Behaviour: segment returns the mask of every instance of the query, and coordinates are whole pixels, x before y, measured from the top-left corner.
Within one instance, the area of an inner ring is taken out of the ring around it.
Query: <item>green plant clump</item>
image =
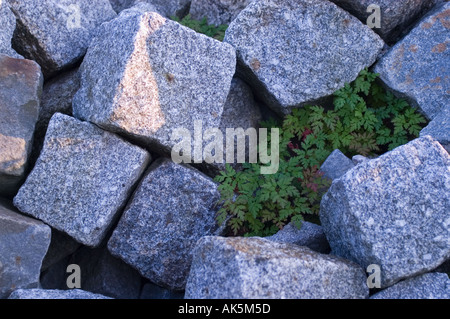
[[[221,25],[217,26],[213,25],[209,25],[206,17],[200,20],[191,19],[193,18],[189,14],[182,19],[175,16],[170,18],[173,20],[185,26],[190,28],[199,33],[201,33],[220,41],[223,41],[228,25]]]
[[[269,176],[260,174],[261,163],[244,164],[242,171],[237,171],[229,166],[214,179],[220,183],[219,190],[221,194],[220,207],[217,219],[220,224],[227,222],[227,226],[232,235],[257,236],[270,236],[291,221],[300,228],[305,216],[318,214],[321,197],[330,185],[330,181],[323,176],[319,169],[321,165],[334,149],[339,149],[348,156],[359,154],[366,156],[379,155],[416,138],[426,122],[425,118],[403,100],[384,90],[376,81],[377,75],[366,70],[362,71],[354,82],[334,93],[334,108],[328,110],[321,106],[308,106],[301,109],[296,109],[280,123],[273,120],[261,124],[267,128],[280,127],[280,162],[278,172]]]

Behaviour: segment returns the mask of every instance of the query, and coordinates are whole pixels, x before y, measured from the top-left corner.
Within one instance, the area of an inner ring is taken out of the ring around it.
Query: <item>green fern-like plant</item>
[[[332,151],[338,148],[349,157],[358,154],[366,156],[378,155],[416,138],[426,123],[425,118],[403,100],[384,90],[377,82],[377,75],[364,69],[354,82],[346,85],[334,94],[334,109],[328,110],[321,106],[307,106],[301,109],[294,109],[280,124],[273,120],[261,124],[264,128],[280,127],[280,160],[278,173],[270,175],[260,175],[261,163],[245,164],[240,172],[228,165],[216,178],[221,196],[218,220],[220,224],[226,222],[231,235],[258,236],[267,236],[273,234],[290,222],[300,227],[305,216],[318,214],[321,197],[331,183],[318,169]]]

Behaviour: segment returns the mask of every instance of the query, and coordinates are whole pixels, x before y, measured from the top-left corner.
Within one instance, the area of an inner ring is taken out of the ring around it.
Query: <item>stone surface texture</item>
[[[16,25],[16,20],[14,14],[10,11],[9,7],[5,1],[0,1],[0,25],[2,26],[0,30],[0,54],[4,54],[16,58],[22,58],[12,47],[12,43],[11,42]]]
[[[352,157],[352,162],[356,165],[358,165],[367,161],[371,160],[372,159],[361,155],[356,155]]]
[[[158,14],[134,9],[130,9],[122,12],[118,18],[101,26],[98,36],[93,40],[80,69],[81,75],[81,88],[74,97],[73,104],[75,117],[92,122],[107,130],[121,133],[142,143],[155,152],[169,154],[176,141],[172,137],[174,130],[184,128],[192,134],[194,125],[198,121],[202,121],[204,127],[218,127],[235,69],[235,52],[231,46],[197,33],[173,21],[167,20]]]
[[[197,240],[203,236],[212,235],[219,229],[216,220],[216,206],[219,196],[216,183],[207,176],[192,168],[174,163],[168,159],[158,159],[152,165],[138,187],[108,243],[108,247],[113,255],[120,258],[138,270],[145,277],[154,283],[173,290],[183,290],[186,282],[192,257],[192,250]]]
[[[207,236],[199,240],[194,250],[193,259],[185,294],[185,299],[314,299],[367,298],[369,293],[366,283],[366,276],[363,270],[356,264],[334,256],[317,253],[305,247],[290,244],[278,243],[260,238],[217,237]]]
[[[26,58],[36,61],[41,67],[46,78],[53,76],[58,72],[75,64],[82,58],[98,26],[104,22],[115,18],[116,14],[108,0],[6,0],[17,19],[17,25],[13,40],[13,47]]]
[[[405,30],[416,22],[416,20],[437,4],[445,1],[443,0],[404,0],[400,1],[384,0],[330,0],[345,9],[362,21],[363,23],[367,23],[367,20],[373,11],[368,12],[369,5],[375,5],[380,7],[381,11],[381,20],[380,24],[381,28],[374,28],[373,30],[379,34],[386,42],[392,44],[402,36]]]
[[[40,66],[33,61],[13,58],[0,54],[0,172],[0,195],[9,197],[14,195],[17,191],[24,179],[32,146],[33,137],[36,123],[38,119],[43,82],[43,77]]]
[[[138,7],[151,9],[150,11],[156,12],[164,17],[169,18],[176,16],[182,18],[188,13],[191,0],[110,0],[112,6],[117,13],[119,13],[124,10],[134,7]]]
[[[334,180],[340,177],[345,174],[348,170],[352,169],[355,165],[351,159],[345,156],[338,148],[331,153],[321,166],[320,169],[324,174],[324,176],[332,180]]]
[[[213,163],[201,165],[203,169],[209,176],[214,177],[218,175],[220,171],[225,170],[226,163],[230,164],[235,169],[239,171],[242,167],[241,163],[238,163],[238,148],[245,151],[245,157],[244,161],[248,164],[251,150],[248,137],[238,143],[237,137],[234,138],[234,158],[230,161],[227,160],[226,149],[228,144],[227,135],[227,129],[232,129],[235,133],[239,133],[239,128],[243,129],[245,134],[248,129],[255,129],[256,135],[258,135],[258,129],[263,118],[259,105],[255,100],[251,88],[243,81],[235,77],[232,81],[230,91],[226,100],[219,127],[218,127],[223,137],[223,162],[221,163],[214,161]],[[241,144],[245,141],[245,145]]]
[[[272,241],[284,243],[295,244],[299,246],[305,246],[317,252],[326,254],[330,252],[330,247],[322,227],[319,225],[304,221],[300,229],[298,228],[292,223],[287,224],[283,229],[279,231],[274,235],[264,238]]]
[[[139,0],[136,2],[146,2],[152,5],[156,8],[157,12],[166,17],[169,18],[173,16],[184,17],[188,13],[190,4],[191,4],[191,0],[147,0],[141,1],[143,0]]]
[[[143,287],[140,295],[140,299],[183,299],[184,297],[184,293],[182,292],[178,292],[169,290],[165,288],[163,288],[152,283],[146,283]]]
[[[432,119],[448,106],[450,99],[450,56],[450,2],[446,2],[444,5],[438,6],[434,9],[412,30],[377,62],[374,71],[380,74],[380,78],[386,86],[398,96],[404,98],[413,106],[418,108],[427,118]]]
[[[268,0],[266,1],[255,1],[248,5],[229,26],[224,41],[234,46],[237,52],[239,76],[252,86],[254,90],[265,103],[280,114],[289,114],[292,109],[320,101],[356,78],[361,70],[372,65],[385,44],[379,36],[353,16],[329,1],[319,0]]]
[[[52,118],[49,125],[42,153],[32,171],[14,199],[15,206],[21,211],[42,220],[51,226],[66,233],[84,245],[94,247],[99,245],[128,198],[129,193],[145,169],[150,159],[150,155],[145,151],[125,141],[113,134],[102,130],[91,123],[83,122],[57,112]]]
[[[73,97],[79,88],[79,76],[78,69],[76,68],[58,75],[45,83],[44,85],[41,99],[39,116],[36,125],[33,143],[33,149],[31,154],[30,163],[35,163],[42,149],[48,124],[52,116],[56,113],[60,113],[72,116],[72,103]]]
[[[12,291],[19,288],[37,288],[39,284],[39,278],[41,271],[41,265],[50,243],[51,231],[50,227],[41,222],[22,215],[14,211],[11,205],[0,202],[0,299],[7,298]]]
[[[113,9],[117,12],[115,13],[119,13],[122,11],[131,7],[135,4],[136,0],[109,0]]]
[[[93,293],[79,289],[62,290],[52,289],[18,289],[11,293],[8,299],[37,299],[41,300],[46,299],[106,299],[111,299],[111,298],[98,294]]]
[[[407,279],[381,291],[372,296],[371,299],[450,299],[450,280],[447,274],[443,273],[428,273]]]
[[[66,234],[55,229],[52,229],[51,242],[48,250],[42,263],[41,271],[45,271],[50,267],[59,262],[73,253],[82,245],[76,241],[71,237]]]
[[[70,264],[70,260],[71,256],[67,256],[53,264],[44,270],[42,269],[40,277],[39,288],[44,289],[59,289],[64,290],[68,289],[68,278],[70,283],[72,279],[71,277],[69,280],[70,272],[67,272],[68,267]]]
[[[73,254],[70,263],[79,265],[82,272],[81,281],[81,286],[84,290],[119,299],[138,299],[140,294],[141,286],[141,277],[137,271],[119,259],[112,256],[106,247],[96,248],[92,249],[84,247]]]
[[[189,13],[193,19],[200,20],[206,17],[207,18],[208,24],[212,24],[217,26],[225,24],[229,25],[246,6],[250,4],[254,0],[192,0]]]
[[[437,115],[436,115],[434,119],[420,132],[420,136],[430,135],[435,139],[450,153],[450,105],[448,105]]]
[[[382,271],[381,286],[387,287],[403,279],[432,270],[441,264],[450,257],[450,196],[448,190],[450,186],[450,157],[440,144],[427,135],[414,140],[375,159],[358,165],[339,179],[335,180],[321,201],[320,220],[332,249],[332,253],[356,262],[364,268],[372,264],[380,265]]]

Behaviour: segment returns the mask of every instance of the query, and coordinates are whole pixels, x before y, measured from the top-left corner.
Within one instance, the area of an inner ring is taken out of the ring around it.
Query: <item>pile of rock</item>
[[[147,298],[450,298],[450,279],[435,270],[450,259],[450,156],[444,147],[449,147],[450,54],[450,2],[417,0],[392,6],[383,1],[369,1],[379,5],[383,12],[382,28],[376,32],[364,24],[364,1],[290,0],[219,0],[109,0],[66,0],[63,4],[55,0],[0,0],[0,65],[0,213],[0,298],[54,298],[58,299]],[[374,67],[385,86],[397,95],[405,98],[431,120],[418,139],[374,159],[357,157],[349,159],[337,149],[320,168],[334,182],[321,201],[320,225],[305,222],[301,230],[290,224],[274,236],[264,238],[224,237],[224,229],[216,224],[218,186],[212,179],[224,163],[213,163],[203,149],[205,140],[194,124],[200,122],[205,131],[257,127],[266,107],[278,115],[288,114],[296,107],[327,100],[334,91],[353,81],[365,67]],[[223,43],[167,19],[175,15],[181,17],[190,12],[194,18],[207,17],[211,24],[230,23]],[[174,147],[180,143],[172,135],[177,130],[195,138],[192,152],[190,142],[181,156],[193,166],[169,160]],[[374,294],[370,291],[374,283],[384,290]]]

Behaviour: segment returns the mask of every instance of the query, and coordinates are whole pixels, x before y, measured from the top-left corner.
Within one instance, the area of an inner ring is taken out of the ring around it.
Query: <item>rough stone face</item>
[[[143,13],[139,10],[128,9],[122,12],[118,18],[101,26],[97,37],[93,40],[80,69],[81,75],[81,87],[73,99],[74,116],[92,122],[110,131],[119,132],[139,141],[154,151],[167,155],[177,142],[172,137],[174,130],[184,128],[193,133],[194,122],[203,121],[203,127],[218,127],[235,69],[235,52],[231,46],[197,33],[177,23],[152,12]]]
[[[224,24],[230,24],[245,7],[250,4],[253,0],[192,0],[189,13],[191,17],[197,20],[201,20],[205,17],[207,18],[208,24],[213,24],[217,26]]]
[[[322,0],[269,0],[267,1],[256,1],[247,6],[230,25],[226,33],[225,40],[236,48],[238,61],[238,74],[260,94],[260,98],[281,115],[290,113],[292,109],[317,102],[333,93],[347,82],[353,81],[362,69],[373,64],[384,44],[380,37],[357,19],[332,3]]]
[[[438,115],[436,115],[434,119],[420,132],[420,136],[430,135],[435,139],[450,153],[450,106],[447,105]]]
[[[147,12],[156,12],[164,16],[164,14],[159,11],[155,6],[148,1],[142,0],[110,0],[111,4],[116,12],[119,13],[123,11],[124,10],[132,8],[134,10],[136,9],[141,11],[142,13]],[[171,15],[167,17],[171,17],[173,15]]]
[[[244,238],[204,237],[198,241],[193,253],[193,260],[185,294],[185,299],[229,299],[233,298],[242,299],[313,299],[368,298],[368,291],[365,273],[358,265],[335,256],[319,254],[305,247],[290,244],[278,243],[260,238]]]
[[[188,13],[190,4],[191,4],[191,0],[145,0],[142,2],[148,2],[156,8],[158,13],[168,18],[172,16],[184,17]],[[141,2],[143,0],[139,0],[136,2]]]
[[[72,101],[73,97],[80,87],[78,69],[74,69],[53,78],[45,83],[41,101],[41,107],[39,115],[39,119],[37,125],[37,130],[42,129],[45,136],[45,131],[52,116],[56,113],[62,113],[68,115],[72,115]]]
[[[364,268],[371,264],[378,264],[382,270],[381,287],[387,287],[402,279],[434,269],[450,257],[450,198],[448,192],[450,181],[450,157],[440,144],[427,135],[397,148],[375,159],[358,165],[339,179],[335,180],[329,190],[322,198],[320,212],[320,219],[333,253],[356,262]]]
[[[62,259],[51,265],[44,270],[42,269],[40,277],[40,284],[39,288],[46,289],[59,289],[64,290],[68,289],[67,282],[69,278],[70,274],[67,270],[71,256],[67,256]]]
[[[154,5],[147,1],[143,0],[137,0],[133,3],[132,3],[130,7],[124,9],[128,9],[137,10],[142,13],[151,12],[155,12],[165,17],[167,17],[157,9]],[[174,15],[171,15],[166,18],[169,18],[173,16]]]
[[[120,13],[120,12],[133,6],[136,1],[137,0],[109,0],[113,9],[117,12],[115,13]]]
[[[12,210],[7,204],[0,202],[0,299],[5,298],[15,289],[20,288],[38,288],[41,265],[50,243],[51,231],[50,227],[39,221],[21,215]]]
[[[233,78],[229,94],[225,103],[219,128],[223,136],[223,163],[217,163],[215,162],[208,165],[202,165],[203,170],[210,176],[214,177],[218,175],[220,171],[225,170],[225,166],[227,161],[226,153],[227,137],[227,129],[234,129],[243,128],[245,133],[246,130],[253,127],[258,135],[258,129],[263,118],[259,106],[255,100],[250,87],[243,81],[238,78]],[[238,145],[236,136],[234,139],[234,150],[235,150],[233,163],[229,163],[234,169],[238,170],[242,168],[242,164],[238,163],[237,150]],[[250,150],[248,137],[246,137],[245,143],[245,162],[249,163],[249,156]]]
[[[108,248],[113,255],[120,258],[138,270],[142,275],[157,285],[174,290],[183,290],[185,285],[192,257],[191,252],[197,240],[203,236],[212,235],[218,230],[216,219],[216,206],[219,196],[216,184],[211,179],[192,168],[176,164],[169,160],[161,158],[153,164],[137,189],[120,220],[108,243]]]
[[[50,246],[46,255],[43,261],[41,271],[45,271],[51,266],[57,263],[73,253],[80,247],[80,244],[71,237],[62,232],[55,229],[52,229],[51,241]]]
[[[21,0],[7,0],[17,19],[17,27],[13,39],[13,47],[26,58],[36,61],[41,67],[46,78],[50,77],[58,72],[75,64],[83,57],[89,44],[99,25],[116,17],[115,13],[108,0]]]
[[[388,88],[400,97],[404,98],[413,106],[418,107],[425,116],[432,119],[447,106],[450,99],[450,64],[450,3],[447,3],[434,9],[405,37],[394,46],[376,65],[374,71],[380,74],[380,78]]]
[[[35,125],[38,119],[40,100],[43,83],[43,77],[39,65],[33,61],[13,58],[0,54],[0,165],[0,194],[7,196],[13,196],[17,191],[23,181],[31,149]]]
[[[145,169],[150,159],[150,154],[136,146],[132,145],[113,134],[102,130],[90,123],[82,122],[68,116],[58,113],[52,117],[49,125],[42,153],[32,171],[14,199],[15,206],[21,211],[42,220],[51,226],[66,233],[82,244],[93,247],[99,245],[109,227],[115,220],[118,213],[125,203],[132,188]]]
[[[233,78],[228,96],[225,104],[223,113],[221,117],[220,129],[225,133],[226,128],[236,128],[241,127],[245,129],[252,127],[257,128],[262,117],[259,107],[254,98],[251,88],[243,81],[238,78]]]
[[[450,299],[450,280],[447,274],[443,273],[428,273],[407,279],[381,291],[370,297],[372,299]]]
[[[367,12],[369,6],[373,4],[379,6],[381,10],[381,28],[374,28],[373,30],[379,34],[385,41],[391,44],[395,42],[403,33],[412,24],[422,15],[428,10],[438,3],[442,3],[444,0],[405,0],[401,1],[383,0],[330,0],[345,9],[362,21],[363,23],[367,23],[367,19],[374,11]]]
[[[112,6],[117,13],[129,8],[137,6],[145,5],[149,7],[153,7],[153,11],[158,13],[163,16],[167,18],[174,16],[181,18],[183,17],[188,13],[191,0],[110,0]]]
[[[79,76],[78,69],[74,69],[57,76],[46,82],[43,89],[41,100],[39,116],[36,126],[34,138],[32,154],[30,159],[31,163],[35,163],[42,149],[48,124],[52,116],[56,113],[60,113],[72,116],[72,101],[73,97],[79,88]]]
[[[304,221],[302,224],[301,228],[299,229],[292,223],[287,224],[283,229],[279,231],[274,235],[265,238],[265,239],[283,243],[295,244],[299,246],[305,246],[311,249],[320,253],[330,253],[330,247],[329,245],[322,227],[319,225]]]
[[[183,292],[179,292],[173,291],[163,288],[151,283],[146,283],[143,287],[140,295],[140,299],[182,299],[184,298],[184,294]]]
[[[16,51],[11,48],[11,42],[16,25],[16,20],[14,14],[10,10],[6,2],[4,1],[0,1],[0,23],[1,27],[0,32],[0,54],[8,55],[8,56],[16,58],[22,58]]]
[[[108,297],[98,294],[93,293],[79,289],[62,290],[52,289],[17,289],[11,293],[8,299],[113,299]]]
[[[334,180],[340,177],[345,174],[348,170],[352,169],[355,165],[352,160],[351,160],[346,156],[338,149],[337,149],[332,152],[321,166],[320,169],[324,174],[324,176],[330,178],[328,179]]]
[[[126,264],[121,260],[114,257],[110,254],[106,247],[91,249],[84,246],[72,256],[70,263],[79,265],[82,271],[81,282],[81,287],[85,290],[120,299],[138,299],[140,294],[141,286],[141,277],[137,271]]]
[[[352,157],[352,162],[355,164],[353,165],[358,165],[365,162],[370,160],[370,158],[360,155],[356,155]]]

